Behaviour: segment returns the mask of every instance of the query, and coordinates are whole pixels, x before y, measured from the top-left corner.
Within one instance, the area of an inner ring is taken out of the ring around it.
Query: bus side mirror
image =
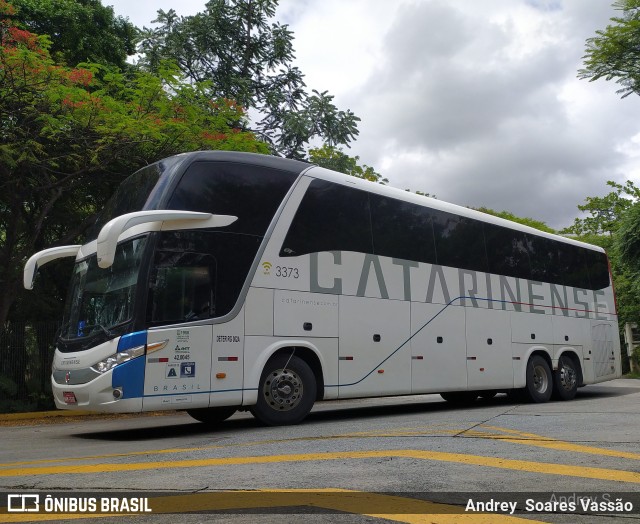
[[[81,245],[70,245],[68,246],[63,246],[46,249],[35,254],[30,257],[25,265],[23,273],[23,282],[24,288],[29,290],[33,289],[34,280],[38,269],[48,262],[61,258],[70,257],[75,257],[80,249]]]
[[[119,236],[126,231],[138,226],[133,234],[159,230],[164,231],[186,229],[224,227],[236,221],[238,217],[227,215],[215,215],[208,213],[174,210],[152,210],[129,213],[122,215],[113,219],[103,226],[97,238],[97,260],[99,268],[109,268],[113,263]]]

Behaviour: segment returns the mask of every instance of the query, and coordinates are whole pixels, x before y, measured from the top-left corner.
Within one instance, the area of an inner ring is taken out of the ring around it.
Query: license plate
[[[63,397],[66,404],[77,404],[77,400],[75,396],[74,392],[63,392]]]

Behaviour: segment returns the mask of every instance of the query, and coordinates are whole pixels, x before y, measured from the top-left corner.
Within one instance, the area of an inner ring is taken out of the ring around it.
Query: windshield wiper
[[[95,328],[96,328],[104,333],[107,337],[111,338],[115,337],[115,333],[111,332],[111,331],[100,324],[94,324],[92,325],[86,325],[82,326],[81,330],[84,331],[86,330],[91,331]],[[84,336],[88,336],[86,335],[81,335]]]

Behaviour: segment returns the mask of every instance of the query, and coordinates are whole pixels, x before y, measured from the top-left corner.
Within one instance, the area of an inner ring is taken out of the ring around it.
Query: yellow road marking
[[[636,460],[640,460],[640,454],[631,452],[622,451],[570,443],[565,441],[558,440],[534,434],[492,426],[481,426],[485,428],[500,431],[504,433],[508,433],[517,435],[521,438],[513,438],[502,435],[491,435],[484,438],[492,438],[507,442],[559,450],[581,453],[616,457]]]
[[[149,502],[154,514],[178,513],[283,507],[315,507],[411,524],[453,524],[457,523],[480,524],[524,524],[534,522],[541,522],[502,514],[465,513],[463,506],[439,503],[406,497],[328,488],[324,489],[269,490],[212,492],[151,498]],[[1,514],[0,522],[16,522],[79,519],[113,516],[96,514],[59,514],[15,515]]]
[[[284,442],[291,442],[323,440],[388,437],[420,435],[424,435],[424,429],[431,429],[430,425],[416,428],[400,428],[391,432],[382,430],[365,432],[353,432],[336,435],[298,437],[286,439],[268,439],[243,443],[224,444],[186,448],[172,448],[97,455],[93,455],[78,457],[71,457],[56,459],[45,459],[0,463],[0,469],[10,467],[67,462],[72,461],[76,462],[90,460],[134,456],[179,453],[218,449],[262,446],[272,444],[280,444]],[[431,430],[430,434],[456,434],[465,430],[455,429],[453,430]]]
[[[546,474],[634,483],[640,483],[640,473],[618,470],[509,459],[443,452],[418,450],[376,450],[370,451],[335,452],[299,454],[199,459],[156,461],[121,464],[69,465],[8,469],[0,470],[0,477],[18,477],[38,475],[67,474],[91,474],[109,472],[138,471],[144,470],[178,468],[231,466],[273,463],[376,458],[385,457],[392,457],[449,462],[455,463]]]

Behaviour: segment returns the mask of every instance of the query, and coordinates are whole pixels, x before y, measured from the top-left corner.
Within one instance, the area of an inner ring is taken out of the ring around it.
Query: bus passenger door
[[[244,350],[244,326],[245,316],[242,312],[231,321],[213,326],[213,351],[211,373],[211,381],[210,406],[238,406],[242,405]]]
[[[349,296],[342,295],[340,299],[339,352],[339,397],[379,396],[411,393],[411,358],[409,338],[410,316],[410,302]]]
[[[211,365],[212,325],[178,328],[149,330],[147,342],[148,352],[146,358],[143,409],[146,411],[156,409],[188,409],[208,406],[211,381]]]
[[[506,311],[478,308],[466,308],[467,367],[468,379],[468,390],[479,389],[512,388],[514,383],[513,372],[510,312]]]
[[[411,342],[412,359],[411,364],[411,373],[412,393],[434,393],[463,390],[467,388],[466,345],[465,331],[461,328],[465,326],[465,308],[460,306],[420,303],[411,303],[411,332],[413,336]]]

